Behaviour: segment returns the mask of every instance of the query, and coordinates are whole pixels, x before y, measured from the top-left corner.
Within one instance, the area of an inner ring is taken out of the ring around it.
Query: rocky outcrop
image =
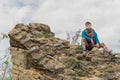
[[[110,57],[106,54],[102,52],[102,53],[96,49],[95,48],[91,51],[88,54],[86,58],[82,58],[81,56],[81,52],[79,48],[79,46],[71,45],[68,41],[57,38],[54,37],[54,33],[52,32],[51,31],[49,26],[44,24],[36,23],[30,23],[29,25],[19,24],[18,24],[11,30],[9,34],[10,40],[10,52],[12,56],[12,58],[11,59],[13,64],[12,67],[11,71],[12,75],[12,80],[109,80],[120,80],[120,56],[118,55]]]

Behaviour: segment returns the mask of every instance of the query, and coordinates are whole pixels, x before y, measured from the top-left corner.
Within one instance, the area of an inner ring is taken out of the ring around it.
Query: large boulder
[[[13,76],[13,80],[35,80],[41,78],[45,78],[45,80],[50,80],[57,79],[60,77],[64,79],[66,77],[64,76],[60,76],[60,74],[63,74],[66,67],[64,63],[65,59],[66,58],[62,57],[63,55],[66,56],[70,54],[76,54],[76,53],[75,49],[70,49],[72,48],[70,43],[68,41],[57,38],[54,37],[54,33],[52,32],[51,31],[49,26],[44,24],[36,23],[30,23],[29,25],[19,24],[18,24],[9,32],[10,42],[10,53],[12,54],[12,58],[13,66],[11,70]],[[40,73],[36,75],[41,75],[36,78],[31,77],[29,72],[33,71],[33,73],[35,69],[37,73]],[[74,53],[71,53],[72,52]]]

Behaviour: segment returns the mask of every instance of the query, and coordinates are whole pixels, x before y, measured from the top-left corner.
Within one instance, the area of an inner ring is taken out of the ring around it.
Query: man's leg
[[[107,46],[103,43],[100,44],[100,45],[104,50],[105,51],[111,55],[113,54],[111,49],[110,51]]]
[[[88,44],[86,40],[87,39],[82,38],[81,41],[82,46],[83,50],[83,55],[82,53],[83,57],[86,57],[86,53],[87,53],[86,51],[86,47]]]
[[[82,46],[83,50],[86,50],[86,47],[88,44],[86,40],[87,39],[82,38],[81,41]]]

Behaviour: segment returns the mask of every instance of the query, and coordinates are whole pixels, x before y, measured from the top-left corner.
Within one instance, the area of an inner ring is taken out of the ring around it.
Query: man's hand
[[[95,47],[100,48],[100,45],[98,44],[96,44],[91,46]]]

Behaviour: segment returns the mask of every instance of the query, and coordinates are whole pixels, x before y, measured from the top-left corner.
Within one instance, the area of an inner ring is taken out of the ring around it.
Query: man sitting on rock
[[[101,47],[108,53],[110,54],[108,55],[112,55],[113,54],[111,49],[110,51],[104,43],[100,43],[98,38],[97,34],[94,29],[91,28],[92,25],[91,22],[86,22],[85,25],[86,29],[82,31],[82,38],[81,42],[83,50],[83,57],[86,57],[86,52],[87,54],[86,50],[90,50],[94,47],[101,48]]]

